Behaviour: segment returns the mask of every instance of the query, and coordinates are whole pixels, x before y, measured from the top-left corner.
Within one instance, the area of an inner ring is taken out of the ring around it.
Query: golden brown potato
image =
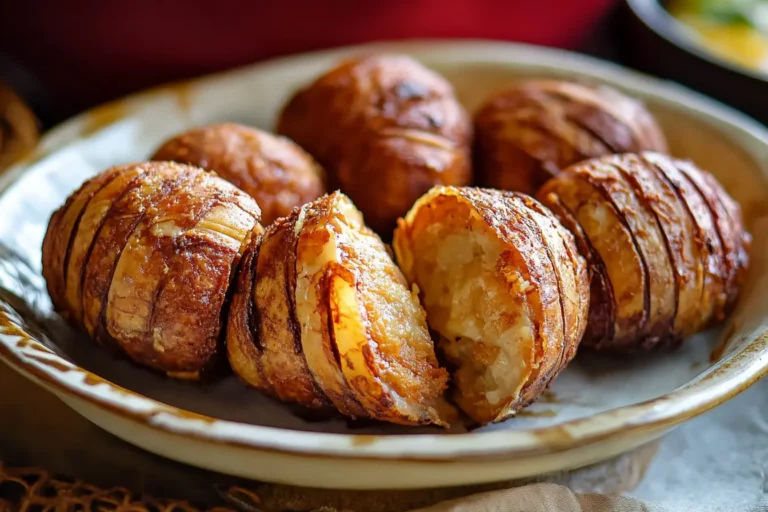
[[[445,424],[442,395],[447,383],[447,372],[439,367],[426,323],[425,313],[380,239],[363,225],[361,214],[346,196],[337,192],[305,205],[271,226],[259,241],[254,237],[241,263],[237,288],[229,315],[227,343],[230,361],[236,373],[249,384],[284,401],[297,403],[313,409],[334,408],[347,417],[373,419],[408,425]]]
[[[417,202],[395,231],[394,246],[398,261],[407,279],[420,290],[430,327],[440,335],[439,347],[453,368],[454,400],[472,419],[481,424],[503,420],[535,400],[574,356],[587,322],[589,292],[586,262],[579,254],[572,235],[544,207],[528,196],[511,192],[463,187],[435,187]]]
[[[152,160],[166,160],[189,164],[213,171],[253,197],[261,208],[263,225],[270,224],[279,217],[288,215],[293,208],[315,199],[325,193],[324,172],[311,156],[290,140],[250,127],[233,123],[224,123],[198,127],[178,135],[165,142],[152,156]]]
[[[340,188],[360,207],[368,224],[385,237],[389,237],[398,217],[404,215],[416,199],[434,185],[464,185],[471,181],[470,152],[471,126],[468,116],[455,97],[451,85],[444,79],[408,57],[398,56],[374,56],[346,62],[317,79],[314,83],[297,93],[285,107],[279,119],[278,132],[291,138],[316,157],[329,173],[331,188]]]
[[[723,318],[735,301],[747,267],[750,235],[743,230],[740,209],[712,176],[689,163],[656,153],[613,155],[583,162],[569,167],[542,187],[538,196],[573,233],[592,270],[591,302],[589,320],[583,344],[598,349],[631,350],[677,345],[686,337]]]
[[[43,270],[54,305],[69,321],[85,330],[98,342],[120,349],[137,362],[179,378],[195,379],[215,363],[220,350],[222,324],[221,317],[232,275],[249,235],[260,231],[259,208],[251,198],[223,180],[199,168],[168,162],[151,162],[111,168],[86,183],[52,216],[43,246]]]
[[[490,97],[475,117],[475,168],[478,181],[481,185],[533,194],[550,178],[566,167],[585,159],[617,153],[649,151],[666,152],[667,146],[663,133],[642,103],[605,86],[595,87],[582,84],[551,80],[530,80]]]

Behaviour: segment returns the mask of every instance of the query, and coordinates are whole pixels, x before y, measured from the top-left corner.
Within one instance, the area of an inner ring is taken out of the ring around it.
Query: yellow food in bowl
[[[755,71],[768,72],[768,35],[759,29],[756,21],[750,18],[757,13],[757,8],[750,2],[715,2],[680,0],[669,4],[669,10],[672,15],[695,32],[698,42],[708,51],[726,60]]]

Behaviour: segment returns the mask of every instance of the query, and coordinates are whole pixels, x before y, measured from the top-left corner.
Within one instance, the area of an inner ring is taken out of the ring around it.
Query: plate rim
[[[120,387],[70,363],[36,340],[15,323],[10,313],[0,310],[0,344],[0,358],[16,371],[39,384],[96,405],[106,413],[129,418],[143,426],[209,443],[226,444],[249,450],[279,452],[284,454],[363,460],[392,459],[423,462],[446,462],[488,459],[506,459],[542,453],[556,453],[594,444],[608,438],[629,436],[650,429],[670,428],[702,413],[735,396],[768,374],[768,329],[759,334],[740,351],[729,354],[690,382],[671,392],[648,400],[550,426],[533,429],[460,434],[380,435],[343,434],[302,431],[240,423],[189,412]],[[135,107],[158,100],[166,93],[175,94],[179,87],[195,87],[257,73],[266,73],[318,59],[336,59],[355,52],[388,51],[416,54],[417,58],[461,62],[493,62],[507,66],[540,68],[590,76],[612,83],[665,103],[675,103],[689,114],[703,119],[712,118],[747,137],[768,157],[768,129],[743,114],[681,86],[645,75],[612,63],[562,50],[505,42],[443,40],[384,42],[325,50],[274,59],[237,69],[150,89],[89,110],[57,126],[43,137],[39,151],[8,170],[0,179],[0,195],[39,160],[82,137],[80,130],[86,118],[119,104]],[[124,401],[126,397],[137,400],[141,407],[131,408]],[[98,393],[84,391],[88,380],[91,388],[101,388]],[[66,377],[75,373],[82,377],[79,382]]]

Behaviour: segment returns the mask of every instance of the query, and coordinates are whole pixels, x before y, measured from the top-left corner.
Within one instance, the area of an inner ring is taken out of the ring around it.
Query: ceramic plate
[[[458,485],[521,477],[585,465],[627,451],[738,394],[766,373],[768,362],[768,265],[763,217],[768,203],[768,134],[763,127],[736,112],[685,89],[588,58],[559,51],[518,45],[480,42],[388,44],[331,51],[278,60],[141,94],[94,110],[60,126],[45,137],[38,152],[0,178],[0,283],[3,301],[0,307],[0,356],[8,365],[53,393],[92,422],[135,445],[172,459],[218,471],[266,481],[330,488],[401,488]],[[340,421],[310,422],[242,385],[233,376],[206,386],[172,381],[105,353],[53,315],[40,273],[40,247],[50,213],[85,179],[110,165],[146,159],[163,139],[190,126],[215,121],[235,121],[270,129],[281,105],[294,90],[347,55],[371,51],[407,52],[450,79],[470,112],[491,92],[522,77],[557,76],[611,84],[644,99],[657,115],[677,157],[689,157],[714,173],[741,203],[755,238],[750,278],[737,311],[723,330],[704,333],[688,340],[679,352],[624,358],[580,354],[543,397],[516,418],[471,432],[350,424]]]

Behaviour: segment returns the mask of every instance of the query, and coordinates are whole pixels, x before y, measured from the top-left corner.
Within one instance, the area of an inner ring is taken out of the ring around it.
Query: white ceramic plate
[[[226,473],[268,481],[318,487],[353,488],[400,488],[456,485],[521,477],[588,464],[633,448],[736,395],[768,372],[768,256],[761,221],[768,199],[768,134],[764,128],[734,111],[687,90],[609,64],[565,52],[511,44],[478,42],[400,43],[338,50],[294,57],[151,91],[96,109],[62,125],[45,137],[38,152],[0,178],[0,282],[5,302],[0,303],[0,356],[8,365],[55,394],[95,424],[140,447],[180,461]],[[678,352],[623,359],[581,354],[540,401],[514,419],[469,433],[375,425],[348,425],[342,421],[307,422],[230,377],[208,386],[174,382],[108,355],[53,315],[40,273],[40,247],[49,216],[83,180],[110,165],[145,159],[163,139],[192,125],[228,120],[270,129],[280,107],[293,90],[337,62],[343,55],[373,51],[409,53],[450,79],[470,112],[492,91],[524,76],[562,76],[611,84],[644,99],[656,113],[677,156],[688,157],[715,173],[742,205],[755,239],[749,284],[725,333],[707,332],[689,340]]]

